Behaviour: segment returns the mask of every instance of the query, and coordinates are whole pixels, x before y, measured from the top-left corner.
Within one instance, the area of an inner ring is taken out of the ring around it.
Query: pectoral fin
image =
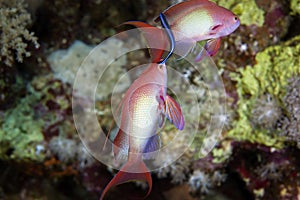
[[[220,48],[221,40],[220,38],[215,38],[217,39],[211,39],[207,41],[204,47],[195,58],[195,62],[199,62],[200,61],[206,56],[207,56],[211,57],[215,55],[219,49]]]
[[[165,101],[164,113],[167,118],[168,118],[170,122],[174,124],[177,129],[182,130],[183,130],[185,122],[184,123],[184,118],[182,114],[182,112],[180,106],[174,99],[167,95]]]

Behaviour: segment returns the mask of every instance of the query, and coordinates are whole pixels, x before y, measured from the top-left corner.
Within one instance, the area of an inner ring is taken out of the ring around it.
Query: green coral
[[[245,68],[240,70],[240,75],[235,74],[232,76],[237,82],[237,90],[239,98],[237,111],[239,117],[234,123],[234,129],[228,132],[228,137],[232,137],[238,140],[245,140],[253,142],[257,142],[265,145],[279,148],[283,146],[284,139],[274,132],[267,131],[269,130],[255,128],[255,130],[250,122],[251,114],[251,110],[257,98],[264,94],[270,94],[280,102],[282,102],[282,98],[284,97],[286,88],[288,81],[292,76],[300,74],[300,35],[280,45],[271,46],[256,55],[256,64],[253,66],[248,66]]]
[[[285,89],[288,83],[288,79],[295,75],[300,74],[300,44],[299,46],[300,39],[300,35],[294,38],[281,45],[272,46],[266,49],[262,52],[259,52],[256,56],[256,65],[252,67],[247,65],[245,69],[240,70],[241,76],[235,78],[238,82],[238,91],[240,95],[249,94],[252,96],[258,96],[266,92],[271,94],[274,96],[278,96],[283,97],[285,94]]]
[[[261,27],[264,23],[264,11],[258,7],[255,1],[256,0],[243,0],[239,1],[235,0],[211,0],[221,6],[226,8],[230,10],[240,17],[241,24],[246,25],[255,25]]]
[[[293,15],[300,15],[300,0],[291,0],[290,3],[290,8],[292,12],[290,13]]]
[[[37,97],[31,94],[30,96],[23,98],[18,105],[14,108],[10,110],[5,113],[5,121],[1,124],[0,135],[0,159],[12,159],[18,161],[23,160],[30,160],[41,161],[44,156],[39,153],[38,147],[44,139],[42,134],[42,130],[43,122],[39,119],[35,119],[34,112],[32,108],[33,102],[37,102]]]
[[[60,81],[54,80],[52,74],[48,76],[38,76],[33,79],[30,84],[27,85],[27,91],[26,96],[21,99],[18,103],[17,106],[8,110],[4,114],[4,119],[0,123],[0,159],[18,161],[22,162],[27,161],[43,161],[45,157],[44,150],[46,149],[45,144],[45,137],[51,137],[52,132],[48,128],[63,121],[65,123],[57,125],[59,133],[63,132],[66,135],[75,133],[74,126],[70,122],[70,118],[66,117],[71,104],[69,97],[72,94],[69,86],[62,85]]]

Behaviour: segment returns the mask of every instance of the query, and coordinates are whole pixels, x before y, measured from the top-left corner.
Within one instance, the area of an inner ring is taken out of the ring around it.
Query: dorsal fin
[[[184,13],[188,13],[200,6],[201,6],[208,3],[213,3],[207,0],[190,0],[188,1],[184,1],[177,4],[171,6],[164,10],[163,12],[167,17],[170,20],[172,20],[172,16],[176,16],[180,15]],[[153,21],[157,22],[159,21],[159,17],[158,17]]]
[[[138,28],[140,28],[149,48],[150,58],[151,56],[151,61],[154,63],[159,63],[164,53],[164,49],[166,49],[168,40],[163,30],[153,26],[144,22],[136,21],[129,21],[121,24],[122,25],[132,25]],[[152,47],[157,47],[155,48]]]

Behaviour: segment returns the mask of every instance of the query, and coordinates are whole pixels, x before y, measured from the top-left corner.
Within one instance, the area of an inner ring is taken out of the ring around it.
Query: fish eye
[[[238,19],[237,15],[236,17],[235,15],[234,20],[237,21]]]

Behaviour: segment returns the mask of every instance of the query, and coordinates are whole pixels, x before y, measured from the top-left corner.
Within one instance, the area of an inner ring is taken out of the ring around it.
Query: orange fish
[[[150,153],[160,149],[160,138],[157,132],[163,125],[166,117],[181,131],[184,127],[184,120],[180,106],[177,102],[166,93],[167,81],[167,71],[165,63],[151,63],[145,70],[132,84],[126,92],[122,101],[120,126],[117,134],[113,142],[114,146],[114,154],[117,159],[125,156],[128,158],[126,163],[122,166],[120,170],[109,183],[103,191],[100,198],[102,200],[110,188],[114,186],[128,181],[137,180],[142,180],[147,182],[149,187],[146,197],[150,194],[152,187],[152,179],[149,170],[142,159],[151,159]],[[156,55],[151,58],[159,60],[159,56]],[[138,173],[132,173],[136,171]]]
[[[207,0],[189,0],[174,5],[166,9],[155,21],[162,20],[162,16],[165,17],[170,29],[173,33],[175,42],[175,53],[184,57],[186,55],[190,52],[198,41],[208,40],[204,47],[207,53],[206,55],[203,50],[196,56],[195,61],[200,61],[205,56],[214,56],[220,47],[221,38],[230,34],[238,28],[240,24],[239,18],[230,11],[214,3]],[[165,49],[167,45],[168,40],[162,37],[157,37],[156,41],[161,38],[162,40],[156,42],[161,44],[161,49]],[[141,22],[131,21],[124,24],[130,24],[139,27],[151,26]],[[151,41],[156,36],[163,34],[165,32],[156,30],[156,32],[151,37],[147,38],[147,41]]]

